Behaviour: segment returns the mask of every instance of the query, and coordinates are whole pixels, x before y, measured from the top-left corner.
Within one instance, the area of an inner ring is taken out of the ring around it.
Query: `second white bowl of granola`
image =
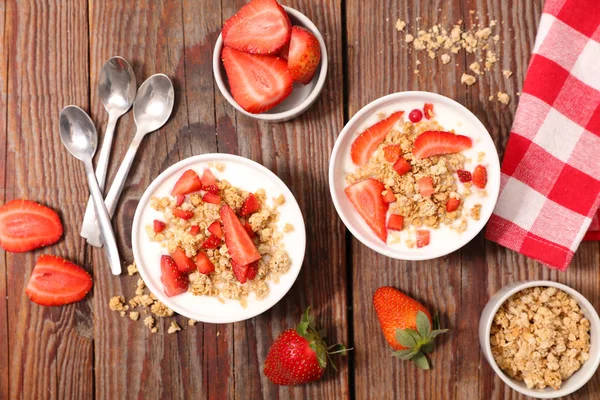
[[[228,154],[205,154],[188,158],[173,165],[158,176],[145,191],[136,210],[132,228],[132,247],[138,270],[149,290],[162,302],[177,313],[198,321],[213,323],[229,323],[249,319],[271,308],[286,294],[296,280],[303,262],[306,243],[305,227],[301,211],[291,191],[273,172],[252,160]]]
[[[329,164],[330,190],[335,207],[341,219],[354,236],[368,247],[383,255],[401,260],[425,260],[443,256],[462,247],[481,231],[491,215],[497,200],[500,186],[500,163],[493,141],[483,124],[465,107],[453,100],[435,93],[423,92],[399,92],[375,100],[356,113],[343,129],[336,141]]]

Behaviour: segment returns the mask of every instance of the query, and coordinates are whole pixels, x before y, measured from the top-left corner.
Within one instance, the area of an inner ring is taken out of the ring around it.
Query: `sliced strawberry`
[[[222,51],[222,56],[229,83],[231,93],[236,102],[245,110],[251,113],[262,113],[272,108],[281,102],[292,92],[293,79],[287,68],[287,63],[280,58],[275,56],[255,55],[244,53],[225,46]]]
[[[252,228],[251,224],[249,222],[245,221],[243,225],[250,238],[253,239],[255,238],[255,233]]]
[[[175,184],[170,194],[174,196],[180,195],[184,195],[199,191],[202,189],[202,184],[199,177],[195,171],[190,169],[185,171]]]
[[[153,223],[153,229],[155,233],[159,233],[163,231],[166,227],[166,223],[162,221],[158,220],[154,220]]]
[[[20,199],[10,201],[0,207],[0,246],[5,250],[9,252],[24,252],[55,243],[59,240],[63,232],[63,227],[59,217],[55,211],[47,207],[29,200]]]
[[[189,233],[194,236],[198,234],[200,230],[200,227],[198,225],[194,225],[190,227],[190,231]]]
[[[220,204],[221,200],[221,197],[217,194],[215,194],[208,192],[204,194],[204,195],[202,198],[203,201],[207,203],[214,204]]]
[[[373,231],[383,242],[387,242],[386,216],[389,206],[388,204],[384,202],[381,194],[385,189],[384,185],[380,182],[372,178],[369,178],[352,185],[346,188],[345,192],[348,198],[356,210]]]
[[[426,176],[421,178],[420,178],[418,182],[420,194],[424,197],[429,197],[433,194],[434,190],[433,185],[433,180],[430,176]]]
[[[473,184],[478,187],[484,189],[487,183],[487,172],[486,168],[480,165],[478,165],[475,169],[473,173]]]
[[[246,283],[248,275],[249,266],[247,265],[243,265],[243,266],[237,263],[232,259],[231,262],[232,266],[232,270],[236,278],[239,282],[243,284]]]
[[[184,273],[180,272],[177,265],[172,257],[167,255],[161,255],[161,280],[164,286],[165,294],[170,297],[186,292],[188,287],[188,278]]]
[[[195,260],[198,271],[203,274],[209,274],[215,271],[215,267],[214,265],[206,254],[202,252],[198,252],[196,255]]]
[[[177,207],[182,205],[184,203],[185,199],[185,195],[177,195],[176,198],[176,203],[175,203]]]
[[[290,40],[288,56],[288,68],[293,79],[305,85],[311,82],[317,70],[321,57],[321,51],[318,39],[308,30],[302,27],[297,26],[293,26]]]
[[[208,231],[213,235],[221,239],[223,238],[223,231],[221,225],[219,221],[215,221],[208,227]]]
[[[404,175],[405,174],[411,170],[411,166],[405,158],[400,157],[395,163],[393,166],[394,170],[400,175]]]
[[[216,195],[220,194],[219,193],[219,189],[217,185],[210,185],[206,186],[203,186],[203,190],[204,190],[209,193]]]
[[[403,229],[403,225],[404,217],[400,215],[396,214],[391,214],[388,221],[387,228],[391,230],[400,231]]]
[[[289,48],[289,42],[283,46],[278,52],[277,55],[283,59],[287,61],[288,60]]]
[[[187,211],[180,208],[174,208],[172,212],[173,212],[173,215],[177,217],[182,219],[187,220],[191,219],[194,215],[195,214],[191,211]]]
[[[430,232],[427,230],[417,230],[417,247],[420,248],[427,246],[430,242]]]
[[[392,114],[387,118],[379,122],[368,128],[357,137],[352,144],[351,149],[351,157],[353,162],[358,165],[363,165],[367,163],[369,159],[383,141],[389,132],[393,127],[402,117],[404,113],[403,111],[399,111]]]
[[[244,52],[258,54],[273,54],[283,47],[290,39],[291,31],[291,23],[287,14],[283,8],[278,4],[276,0],[253,0],[244,6],[232,17],[227,20],[224,25],[222,31],[223,41],[225,45]]]
[[[220,214],[223,225],[225,240],[228,250],[228,251],[232,258],[232,260],[241,265],[247,265],[258,260],[262,257],[242,224],[229,205],[225,204],[220,210]]]
[[[460,181],[460,182],[464,183],[469,182],[472,180],[472,176],[470,172],[469,171],[461,170],[457,170],[457,174]]]
[[[426,119],[430,119],[434,117],[433,104],[427,103],[425,103],[423,109],[423,114]]]
[[[388,204],[396,201],[396,198],[392,190],[391,189],[386,187],[385,191],[384,189],[385,194],[382,193],[383,199],[384,202]]]
[[[417,158],[421,159],[436,155],[456,153],[471,148],[472,144],[472,140],[468,137],[461,135],[457,135],[451,132],[437,131],[426,131],[417,137],[414,143],[412,152]]]
[[[171,255],[177,266],[180,272],[187,274],[196,270],[196,264],[189,258],[188,258],[183,250],[178,247]]]
[[[210,170],[208,168],[203,171],[203,174],[201,178],[201,182],[204,189],[211,186],[216,185],[217,182],[215,177]]]
[[[388,145],[383,148],[384,156],[385,160],[391,163],[395,163],[398,159],[399,158],[401,153],[401,149],[399,145],[395,144],[391,144],[393,145]]]
[[[252,263],[247,266],[248,267],[247,280],[253,280],[256,276],[258,272],[258,261],[257,261],[253,263]]]
[[[241,216],[246,217],[251,215],[260,209],[260,204],[258,200],[254,195],[255,194],[250,193],[248,197],[245,200],[241,208],[240,213]]]
[[[82,300],[92,287],[92,278],[84,269],[62,258],[51,255],[43,255],[38,258],[28,283],[25,291],[28,297],[34,302],[40,305],[47,306],[56,306],[76,302]]]
[[[222,243],[222,239],[217,236],[213,235],[210,235],[204,242],[201,246],[204,249],[214,249],[218,248],[221,244]]]
[[[448,212],[452,212],[459,208],[460,203],[460,199],[453,198],[449,198],[446,203],[446,211]]]

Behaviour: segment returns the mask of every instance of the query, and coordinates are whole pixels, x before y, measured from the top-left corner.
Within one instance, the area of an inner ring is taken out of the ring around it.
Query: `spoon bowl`
[[[136,94],[136,79],[132,68],[126,60],[118,56],[114,56],[107,61],[102,68],[99,77],[98,85],[99,97],[106,110],[111,114],[122,115],[128,111],[134,102]]]
[[[174,103],[174,89],[171,81],[165,74],[155,74],[146,80],[139,88],[134,104],[134,118],[137,128],[138,134],[143,133],[150,133],[158,129],[165,124],[171,114]]]
[[[82,161],[91,160],[96,150],[98,139],[95,127],[91,119],[86,112],[76,106],[71,105],[66,107],[61,111],[59,119],[59,127],[61,139],[68,151],[75,157]]]

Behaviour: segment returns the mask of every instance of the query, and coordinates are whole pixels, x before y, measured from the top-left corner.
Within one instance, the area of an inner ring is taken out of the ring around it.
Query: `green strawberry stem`
[[[433,350],[433,340],[440,334],[447,332],[449,329],[439,329],[439,320],[436,314],[434,321],[434,328],[432,331],[430,321],[426,314],[419,310],[416,317],[416,326],[417,330],[411,329],[396,329],[396,340],[407,349],[393,352],[393,356],[399,357],[404,360],[409,360],[413,362],[420,368],[426,370],[430,369],[430,364],[427,358],[426,354]]]
[[[314,322],[313,318],[310,314],[310,305],[302,315],[301,321],[296,328],[297,333],[309,342],[309,347],[315,351],[320,367],[324,369],[327,365],[328,360],[332,367],[337,371],[337,368],[332,360],[330,356],[334,354],[339,354],[346,355],[348,350],[344,344],[336,344],[328,347],[324,340],[325,336],[325,329],[318,330],[312,326]]]

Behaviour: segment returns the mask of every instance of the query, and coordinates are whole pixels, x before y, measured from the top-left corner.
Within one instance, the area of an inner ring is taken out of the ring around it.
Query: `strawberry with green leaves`
[[[449,331],[445,329],[439,329],[437,321],[432,330],[432,317],[423,305],[400,291],[392,287],[381,287],[374,294],[373,301],[383,333],[390,346],[396,350],[393,355],[405,360],[413,361],[421,369],[431,369],[426,354],[432,352],[434,338],[440,334]]]
[[[282,332],[272,345],[267,355],[264,366],[264,373],[275,384],[287,386],[304,384],[318,380],[322,377],[328,362],[335,368],[330,356],[339,353],[345,355],[348,350],[343,344],[328,346],[323,339],[324,335],[323,331],[315,329],[309,306],[303,314],[300,324],[294,329],[289,329]]]

